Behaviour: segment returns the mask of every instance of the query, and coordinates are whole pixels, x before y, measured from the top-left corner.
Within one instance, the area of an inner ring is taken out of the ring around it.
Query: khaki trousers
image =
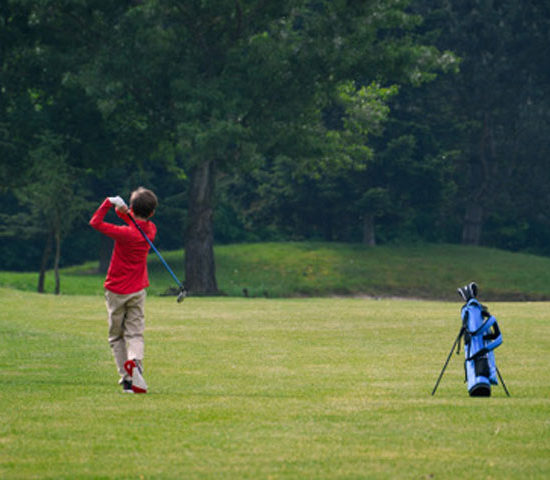
[[[144,309],[146,294],[146,290],[143,289],[135,293],[123,295],[114,293],[105,289],[105,295],[109,327],[108,340],[111,347],[119,375],[121,379],[130,379],[124,368],[124,363],[130,359],[136,359],[142,362],[144,354],[144,332],[145,324]]]

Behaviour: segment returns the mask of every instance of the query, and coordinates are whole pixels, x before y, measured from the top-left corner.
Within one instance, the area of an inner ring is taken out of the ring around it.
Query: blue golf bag
[[[465,302],[461,310],[462,325],[434,387],[432,392],[434,396],[455,348],[459,354],[460,348],[460,341],[464,336],[465,354],[465,378],[470,396],[491,396],[491,385],[497,385],[499,378],[507,396],[511,396],[495,363],[494,351],[502,342],[502,336],[496,320],[477,299],[478,288],[476,282],[472,282],[466,286],[456,289]]]
[[[497,321],[477,299],[471,297],[462,308],[461,315],[463,326],[465,362],[465,374],[469,396],[491,396],[491,385],[498,385],[497,375],[498,371],[495,362],[494,349],[502,344],[502,336]]]

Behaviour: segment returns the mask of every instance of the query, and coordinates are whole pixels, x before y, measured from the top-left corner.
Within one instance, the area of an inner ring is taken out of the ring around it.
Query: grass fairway
[[[150,297],[147,302],[146,376],[151,392],[146,395],[125,395],[118,392],[116,373],[106,341],[106,316],[101,296],[46,296],[0,288],[0,479],[21,479],[454,479],[459,478],[530,479],[550,477],[550,303],[492,303],[488,306],[502,327],[504,343],[496,352],[497,363],[513,397],[507,398],[499,385],[491,398],[468,398],[463,379],[463,356],[453,358],[435,397],[429,395],[459,329],[459,302],[347,299],[270,299],[190,298],[178,305],[173,298]]]

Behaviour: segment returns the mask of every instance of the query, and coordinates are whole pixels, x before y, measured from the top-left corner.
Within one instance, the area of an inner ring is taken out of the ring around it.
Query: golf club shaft
[[[140,232],[150,246],[159,258],[167,270],[171,275],[179,287],[182,291],[185,289],[183,285],[179,280],[160,253],[152,242],[147,236],[143,230],[138,224],[132,215],[127,211],[128,218],[129,217],[136,227]]]

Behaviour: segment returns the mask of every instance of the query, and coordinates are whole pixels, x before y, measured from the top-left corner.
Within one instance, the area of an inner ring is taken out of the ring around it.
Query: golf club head
[[[179,289],[181,290],[180,291],[177,298],[177,303],[181,303],[187,295],[187,290],[183,287]]]
[[[478,291],[478,287],[476,283],[472,282],[467,285],[464,286],[457,289],[457,291],[462,298],[466,302],[473,298],[477,298]]]

